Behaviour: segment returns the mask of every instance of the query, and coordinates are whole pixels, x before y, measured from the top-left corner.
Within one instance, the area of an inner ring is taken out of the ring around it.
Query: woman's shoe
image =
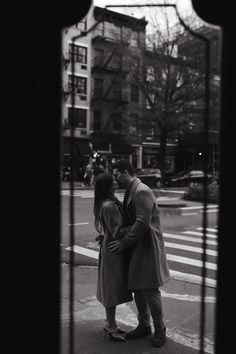
[[[122,342],[126,341],[124,337],[120,334],[125,334],[125,332],[121,329],[117,327],[110,328],[106,326],[107,327],[103,327],[104,334],[109,336],[112,341],[121,342]]]

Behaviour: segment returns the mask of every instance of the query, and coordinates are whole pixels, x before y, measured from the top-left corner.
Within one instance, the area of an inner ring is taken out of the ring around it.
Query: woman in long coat
[[[124,221],[121,203],[114,196],[113,176],[108,173],[103,173],[98,175],[95,185],[94,212],[95,218],[95,228],[101,235],[97,238],[100,242],[100,248],[98,264],[97,297],[98,301],[102,303],[105,308],[107,325],[104,327],[104,331],[109,334],[112,340],[119,341],[123,341],[126,339],[121,335],[125,333],[117,326],[115,316],[116,310],[116,306],[120,304],[132,301],[132,293],[128,289],[127,279],[128,273],[127,255],[126,251],[115,254],[110,252],[107,248],[107,243],[118,239],[121,234],[120,230],[124,225]]]

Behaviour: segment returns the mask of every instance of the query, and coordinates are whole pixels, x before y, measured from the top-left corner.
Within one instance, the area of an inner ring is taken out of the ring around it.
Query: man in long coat
[[[159,287],[166,283],[170,278],[165,249],[160,223],[159,212],[154,194],[150,188],[134,176],[134,171],[132,166],[128,160],[120,160],[114,168],[113,173],[120,187],[126,189],[123,205],[125,214],[129,225],[132,225],[124,235],[123,239],[110,242],[108,247],[111,252],[119,252],[123,249],[128,247],[132,249],[128,275],[128,288],[134,292],[134,297],[138,312],[138,318],[139,324],[134,330],[126,334],[126,339],[133,339],[151,334],[150,313],[152,317],[155,331],[152,342],[155,347],[160,347],[165,344],[166,334],[166,328],[164,322],[163,307]]]

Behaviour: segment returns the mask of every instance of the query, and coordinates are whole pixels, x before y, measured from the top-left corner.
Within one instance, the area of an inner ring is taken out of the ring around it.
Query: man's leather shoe
[[[138,325],[135,329],[125,334],[125,338],[128,340],[146,336],[151,334],[152,333],[151,328],[151,326],[147,327],[145,327]]]
[[[154,347],[160,347],[164,345],[166,341],[166,328],[163,328],[165,329],[159,331],[155,331],[154,335],[152,339],[152,343]]]

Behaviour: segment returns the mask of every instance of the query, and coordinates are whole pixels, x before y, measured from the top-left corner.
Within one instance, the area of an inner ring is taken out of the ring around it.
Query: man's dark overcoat
[[[129,267],[128,280],[128,288],[131,290],[157,288],[164,284],[170,279],[170,275],[168,267],[164,242],[160,222],[159,212],[155,196],[151,189],[137,178],[135,178],[129,193],[125,210],[126,216],[130,225],[133,225],[121,241],[123,247],[131,246],[133,249]]]

